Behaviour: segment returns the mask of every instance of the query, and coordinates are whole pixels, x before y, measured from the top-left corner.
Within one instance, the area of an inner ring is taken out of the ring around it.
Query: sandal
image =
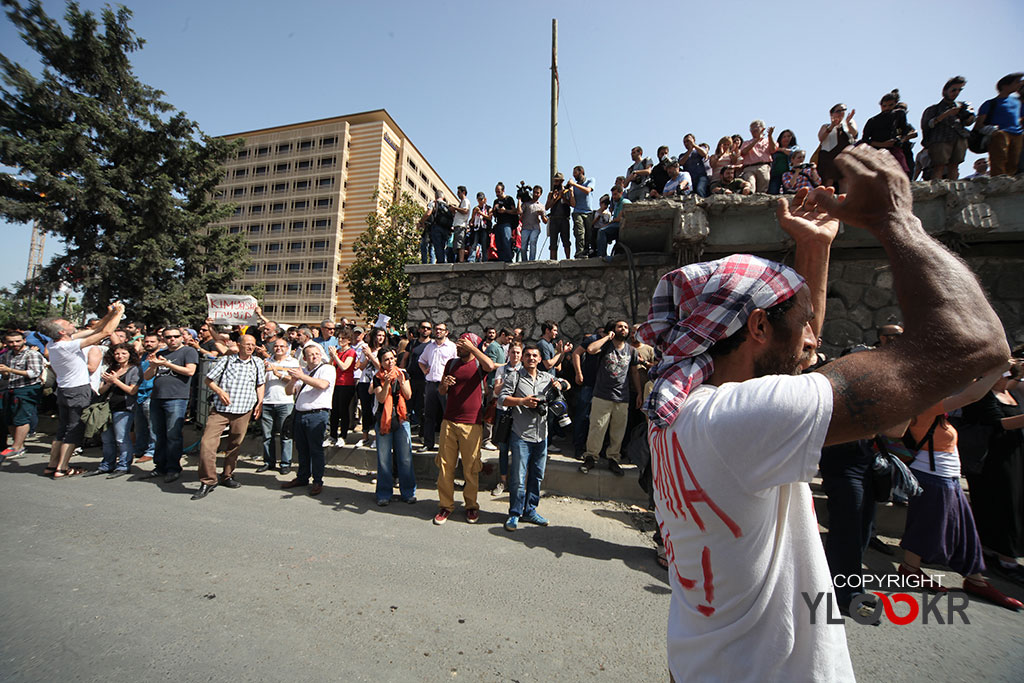
[[[47,466],[43,471],[43,476],[46,477],[52,478],[57,470],[57,467],[51,467]]]
[[[659,566],[664,569],[668,569],[669,565],[667,558],[665,546],[657,546],[656,556],[656,560]]]
[[[52,476],[53,479],[60,479],[79,475],[83,474],[86,470],[70,467],[63,470],[59,469],[55,470]]]

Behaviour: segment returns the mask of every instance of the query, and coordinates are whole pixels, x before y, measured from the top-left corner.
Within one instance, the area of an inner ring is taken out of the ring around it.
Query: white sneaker
[[[366,444],[367,449],[368,448],[375,448],[375,438],[370,438]]]
[[[324,448],[333,446],[334,442],[329,438],[327,438],[323,441],[322,446]]]
[[[335,445],[337,447],[344,447],[347,445],[345,439],[340,437],[336,440]]]
[[[363,447],[364,443],[363,439],[359,439],[354,445],[353,447],[358,448]]]
[[[496,446],[492,442],[489,438],[482,443],[482,449],[490,451],[498,450]]]
[[[506,488],[505,484],[503,482],[499,481],[496,485],[494,489],[492,490],[491,495],[496,497],[501,495],[505,492]]]

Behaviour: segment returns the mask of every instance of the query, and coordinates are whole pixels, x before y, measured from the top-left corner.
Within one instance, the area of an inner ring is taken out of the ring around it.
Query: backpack
[[[432,222],[433,225],[448,230],[452,229],[453,225],[454,216],[452,211],[448,204],[442,201],[438,200],[435,204],[433,211]]]

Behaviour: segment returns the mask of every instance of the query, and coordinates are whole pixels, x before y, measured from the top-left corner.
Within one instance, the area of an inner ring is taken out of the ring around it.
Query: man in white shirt
[[[467,197],[468,193],[466,186],[459,185],[457,189],[457,194],[459,202],[457,207],[452,206],[453,218],[453,236],[452,249],[457,254],[458,262],[465,262],[466,258],[466,247],[467,231],[470,215],[470,205]]]
[[[299,463],[296,478],[281,485],[286,489],[308,486],[311,476],[313,482],[309,492],[312,497],[322,493],[325,462],[323,442],[329,420],[336,375],[333,365],[324,361],[320,345],[314,343],[306,346],[303,350],[306,371],[299,368],[288,368],[290,378],[286,388],[287,393],[295,396],[293,424],[293,440]]]
[[[829,189],[800,190],[791,202],[780,198],[777,213],[781,227],[796,241],[795,269],[744,254],[684,267],[662,277],[638,336],[661,352],[661,361],[650,371],[654,385],[647,403],[656,505],[668,560],[672,594],[668,632],[668,664],[674,680],[853,680],[843,625],[829,624],[825,609],[836,600],[817,528],[809,486],[823,446],[866,438],[910,418],[1009,357],[1002,327],[971,271],[925,232],[912,210],[909,180],[889,153],[861,146],[844,151],[837,159],[848,195],[841,201]],[[906,332],[890,345],[841,358],[812,374],[797,374],[813,362],[823,319],[829,254],[840,221],[870,231],[888,252]]]
[[[447,339],[448,329],[446,323],[436,323],[434,327],[434,341],[426,346],[419,358],[418,363],[425,377],[425,387],[423,435],[423,446],[425,450],[434,450],[435,438],[441,424],[445,408],[445,398],[438,392],[446,363],[456,356],[457,351],[454,343]]]
[[[50,459],[44,474],[57,478],[78,474],[82,471],[68,466],[72,452],[82,442],[84,435],[84,425],[81,421],[82,412],[92,401],[93,391],[90,381],[91,369],[87,361],[85,349],[98,343],[115,331],[124,313],[124,306],[120,301],[109,305],[107,314],[91,328],[79,330],[67,320],[60,318],[42,321],[39,325],[40,332],[53,339],[47,346],[47,354],[57,380],[58,426],[51,449]]]

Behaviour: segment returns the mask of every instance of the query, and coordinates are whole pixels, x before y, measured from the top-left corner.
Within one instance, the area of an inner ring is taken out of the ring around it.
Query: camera
[[[570,426],[572,423],[569,413],[569,408],[565,398],[562,392],[554,382],[547,386],[542,394],[534,396],[538,403],[536,410],[542,415],[546,415],[549,412],[554,416],[559,426],[563,428]]]
[[[533,191],[531,187],[527,185],[525,181],[521,181],[516,188],[516,195],[518,200],[525,203],[532,202],[533,200]]]
[[[811,163],[804,163],[794,167],[795,169],[800,170],[806,169],[811,167]]]

